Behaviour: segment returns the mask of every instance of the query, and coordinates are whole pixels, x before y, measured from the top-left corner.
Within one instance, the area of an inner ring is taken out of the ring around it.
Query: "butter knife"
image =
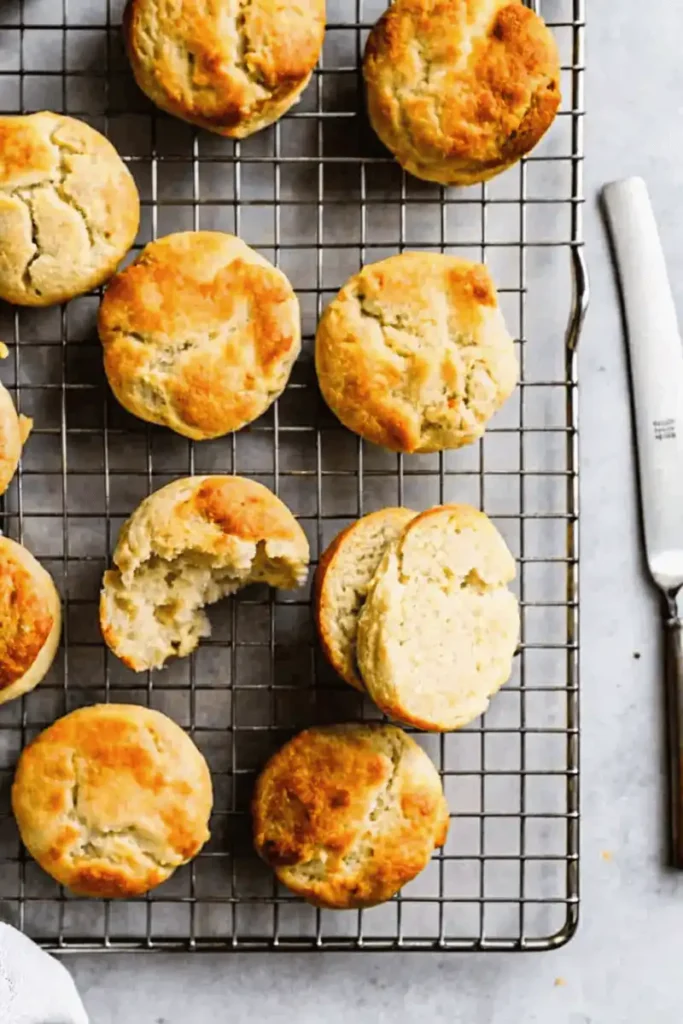
[[[664,596],[666,644],[667,717],[669,740],[671,856],[674,866],[683,870],[683,447],[683,348],[663,252],[646,185],[642,179],[631,178],[606,185],[603,198],[619,275],[626,324],[638,459],[643,528],[649,572]]]

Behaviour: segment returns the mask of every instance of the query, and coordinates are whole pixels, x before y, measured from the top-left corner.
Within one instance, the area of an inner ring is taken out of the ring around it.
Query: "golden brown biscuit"
[[[486,711],[491,696],[509,679],[519,634],[519,609],[516,597],[506,586],[515,576],[515,562],[500,534],[485,514],[467,505],[444,505],[426,511],[409,522],[397,543],[388,549],[374,577],[358,621],[357,646],[358,665],[369,695],[383,712],[398,721],[429,731],[448,731],[462,727]]]
[[[363,692],[364,686],[356,665],[356,639],[359,613],[365,601],[369,586],[388,545],[397,540],[405,526],[417,513],[405,508],[386,508],[365,516],[350,525],[333,540],[321,557],[316,575],[314,601],[314,614],[323,651],[332,666],[346,682]]]
[[[259,417],[283,391],[301,346],[299,304],[286,276],[235,236],[214,232],[186,232],[167,236],[146,246],[136,261],[111,279],[100,308],[98,324],[107,376],[118,401],[131,413],[147,421],[163,425],[196,440],[216,437],[239,429]]]
[[[195,856],[209,838],[208,822],[212,806],[211,778],[204,757],[180,727],[160,712],[134,705],[94,705],[70,713],[42,732],[20,755],[12,790],[12,805],[22,839],[29,852],[47,873],[77,894],[110,898],[139,896],[168,879],[175,869]]]
[[[32,428],[32,420],[22,415],[18,415],[15,408],[11,396],[4,386],[0,381],[0,496],[4,494],[14,476],[20,459],[23,446]]]
[[[325,23],[325,0],[251,0],[246,4],[233,0],[213,0],[209,4],[191,0],[129,0],[124,15],[124,38],[137,84],[157,106],[171,114],[222,135],[240,139],[268,126],[282,116],[298,99],[309,80],[322,48]]]
[[[4,536],[0,536],[0,704],[25,694],[37,686],[48,672],[58,648],[61,630],[61,606],[58,593],[51,577],[26,548]]]
[[[561,102],[559,53],[552,34],[540,17],[517,0],[396,0],[373,27],[367,42],[364,61],[369,116],[376,133],[405,169],[417,177],[447,185],[468,185],[490,179],[518,161],[536,145],[552,123]]]
[[[472,443],[482,435],[488,421],[513,391],[519,373],[514,348],[499,309],[496,290],[485,266],[438,253],[407,252],[367,266],[350,278],[323,314],[317,329],[315,358],[319,383],[325,401],[344,425],[366,439],[391,450],[407,452],[431,452]]]
[[[299,734],[272,757],[257,781],[253,803],[254,835],[257,853],[273,868],[282,883],[315,905],[336,910],[372,906],[387,900],[425,868],[435,848],[444,844],[450,819],[438,772],[424,751],[400,729],[386,724],[348,724],[313,728]]]
[[[201,476],[181,479],[166,485],[143,501],[122,528],[113,558],[116,568],[105,572],[100,603],[100,622],[105,642],[124,663],[136,671],[161,667],[169,657],[188,655],[211,630],[203,606],[214,602],[251,583],[264,582],[277,588],[294,589],[306,580],[310,552],[306,536],[288,508],[262,484],[236,476]]]
[[[0,298],[19,305],[45,306],[66,301],[97,286],[108,278],[132,245],[139,226],[139,197],[133,178],[109,141],[88,125],[65,115],[44,112],[25,116],[0,116]]]

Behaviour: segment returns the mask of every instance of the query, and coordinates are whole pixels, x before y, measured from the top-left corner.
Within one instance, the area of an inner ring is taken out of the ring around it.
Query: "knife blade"
[[[683,624],[681,620],[683,585],[683,350],[674,301],[655,218],[645,182],[638,177],[607,184],[602,193],[620,282],[626,326],[640,484],[640,495],[647,562],[652,577],[665,595],[667,711],[669,737],[671,854],[674,866],[683,870]]]
[[[607,185],[603,193],[619,272],[627,329],[640,477],[640,489],[648,566],[656,583],[666,592],[683,585],[683,351],[674,302],[654,215],[643,179],[632,178]]]

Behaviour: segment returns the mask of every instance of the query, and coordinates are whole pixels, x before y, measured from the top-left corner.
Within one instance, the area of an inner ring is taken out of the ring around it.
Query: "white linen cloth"
[[[0,1024],[88,1024],[88,1018],[73,981],[65,967],[16,929],[0,922]]]

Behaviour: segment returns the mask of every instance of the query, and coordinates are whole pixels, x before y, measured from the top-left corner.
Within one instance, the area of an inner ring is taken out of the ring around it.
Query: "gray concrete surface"
[[[644,18],[641,0],[589,0],[587,236],[594,297],[581,351],[583,483],[583,823],[582,922],[574,942],[558,953],[523,956],[257,957],[80,957],[68,959],[95,1024],[179,1024],[226,1020],[361,1022],[462,1022],[468,1024],[678,1024],[681,1018],[680,960],[683,949],[683,879],[662,867],[663,787],[657,602],[644,575],[640,556],[623,347],[611,270],[596,207],[597,188],[606,180],[637,172],[649,180],[683,316],[683,234],[680,230],[683,92],[679,41],[683,0],[651,0]]]

